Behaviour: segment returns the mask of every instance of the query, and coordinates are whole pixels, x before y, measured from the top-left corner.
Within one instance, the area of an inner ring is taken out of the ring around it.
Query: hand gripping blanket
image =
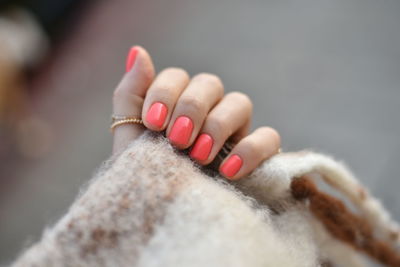
[[[366,266],[370,263],[379,263],[385,266],[400,266],[399,237],[399,228],[384,209],[342,164],[327,156],[307,151],[292,153],[281,153],[266,161],[247,177],[238,181],[228,181],[215,173],[204,171],[186,156],[176,151],[163,136],[147,131],[123,152],[107,161],[87,185],[65,215],[53,226],[45,230],[40,241],[22,253],[12,266],[125,266],[168,267],[193,266],[219,267],[264,266]]]

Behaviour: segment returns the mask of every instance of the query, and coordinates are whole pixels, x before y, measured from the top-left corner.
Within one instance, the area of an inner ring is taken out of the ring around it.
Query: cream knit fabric
[[[349,198],[364,217],[370,219],[382,239],[394,242],[392,233],[399,230],[376,200],[368,195],[344,166],[325,156],[309,152],[283,153],[264,163],[247,178],[236,182],[229,182],[218,176],[213,177],[205,174],[184,155],[174,150],[164,137],[150,132],[146,132],[117,157],[105,163],[68,211],[57,224],[45,231],[41,240],[22,254],[12,266],[152,266],[157,267],[202,266],[212,267],[229,266],[322,266],[326,261],[341,266],[364,266],[364,258],[350,247],[331,236],[320,222],[310,213],[305,205],[294,200],[290,193],[290,183],[292,178],[307,174],[315,180],[325,180]]]

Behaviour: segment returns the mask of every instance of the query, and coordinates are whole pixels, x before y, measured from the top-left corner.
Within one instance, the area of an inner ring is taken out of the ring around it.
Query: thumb
[[[155,70],[150,56],[146,50],[139,46],[135,46],[130,49],[126,63],[126,72],[121,81],[114,92],[113,99],[113,115],[118,116],[133,117],[140,118],[142,111],[142,107],[146,93],[155,76]],[[123,149],[132,141],[145,131],[144,125],[136,124],[123,124],[118,126],[114,130],[114,135],[113,154]]]

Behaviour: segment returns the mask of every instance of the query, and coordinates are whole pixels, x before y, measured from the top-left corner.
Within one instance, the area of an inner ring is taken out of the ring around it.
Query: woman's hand
[[[172,144],[179,149],[190,148],[190,157],[202,165],[211,163],[227,139],[236,144],[230,153],[221,164],[219,169],[221,174],[229,179],[238,179],[248,174],[257,167],[260,163],[278,152],[280,145],[280,136],[274,129],[267,127],[262,127],[249,134],[252,112],[252,103],[248,96],[239,92],[232,92],[225,95],[223,85],[220,79],[212,74],[202,73],[190,78],[185,70],[177,68],[168,68],[162,71],[155,78],[155,73],[151,58],[143,48],[136,46],[131,49],[127,59],[126,72],[122,80],[114,92],[114,115],[143,117],[144,126],[136,124],[124,124],[115,128],[114,134],[114,152],[121,150],[147,128],[154,131],[161,131],[166,130],[166,135]]]

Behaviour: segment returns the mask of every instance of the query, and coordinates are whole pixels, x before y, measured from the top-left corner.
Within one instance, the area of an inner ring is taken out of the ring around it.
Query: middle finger
[[[220,79],[216,76],[211,74],[204,73],[197,75],[193,78],[188,86],[180,96],[173,112],[170,123],[167,129],[167,135],[172,144],[181,149],[189,147],[194,141],[209,111],[223,96],[223,85]]]

